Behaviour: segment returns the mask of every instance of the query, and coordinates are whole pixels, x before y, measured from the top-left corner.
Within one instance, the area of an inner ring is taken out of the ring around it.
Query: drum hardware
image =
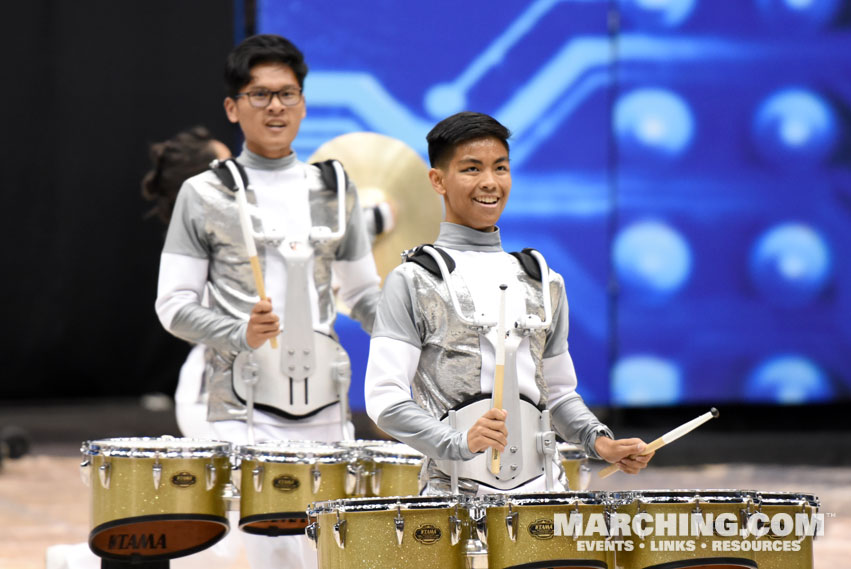
[[[509,500],[508,505],[508,513],[505,518],[506,527],[509,538],[512,542],[516,542],[516,530],[517,526],[518,512],[512,510],[512,504]]]
[[[242,380],[245,384],[246,396],[246,413],[247,439],[249,444],[254,444],[255,440],[254,421],[254,413],[255,401],[254,403],[255,388],[259,381],[259,367],[254,357],[253,351],[250,351],[242,368]]]
[[[340,512],[338,509],[336,512],[336,517],[337,519],[333,527],[333,533],[337,544],[340,549],[345,549],[346,527],[347,523],[345,519],[340,519]],[[317,534],[318,537],[318,531]]]
[[[98,470],[99,478],[101,484],[104,489],[109,489],[110,487],[111,471],[110,464],[106,458],[103,464],[101,464]]]
[[[397,542],[398,546],[402,545],[404,534],[405,521],[401,513],[401,503],[397,503],[397,514],[394,520],[394,524],[396,535]]]
[[[252,475],[253,485],[256,492],[262,492],[263,482],[263,477],[264,469],[262,465],[259,465],[252,469]]]
[[[321,473],[317,466],[315,462],[312,466],[310,471],[311,481],[311,489],[313,494],[317,494],[319,491],[321,483]]]
[[[450,467],[450,492],[454,495],[458,495],[458,465],[457,461],[452,461]],[[448,413],[448,423],[451,428],[456,429],[456,410],[452,409]]]
[[[320,528],[317,519],[309,517],[310,523],[306,526],[305,531],[306,536],[315,551],[318,550],[318,546],[319,532]]]
[[[465,541],[464,550],[465,569],[488,569],[488,552],[486,546],[479,539],[471,538]]]
[[[155,453],[155,461],[152,467],[152,472],[154,488],[155,490],[159,489],[162,476],[162,465],[160,461],[159,453]]]
[[[206,484],[206,490],[211,490],[215,485],[217,477],[216,469],[214,464],[211,462],[206,465],[206,474],[205,478]]]
[[[487,545],[487,528],[486,509],[478,505],[474,505],[470,511],[470,515],[478,540]]]
[[[546,490],[550,493],[554,488],[553,471],[553,459],[556,452],[556,444],[555,433],[551,427],[550,412],[548,409],[541,412],[540,427],[540,431],[536,436],[536,441],[538,446],[538,450],[544,457],[544,467]]]
[[[456,545],[460,541],[462,526],[462,522],[460,516],[459,518],[458,504],[456,504],[454,509],[455,511],[454,515],[450,515],[449,519],[450,533],[450,542],[452,546]]]

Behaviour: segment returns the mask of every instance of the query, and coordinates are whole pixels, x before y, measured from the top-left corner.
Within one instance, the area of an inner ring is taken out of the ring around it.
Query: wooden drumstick
[[[235,191],[240,223],[244,241],[248,254],[258,295],[262,301],[267,299],[261,267],[254,240],[253,231],[253,227],[248,211],[247,201],[245,189],[241,176],[235,164],[230,160],[224,162],[231,173],[238,188],[236,192]],[[278,345],[276,336],[270,339],[270,346],[275,350]]]
[[[641,456],[649,454],[683,436],[711,419],[718,417],[719,413],[717,409],[713,407],[710,411],[672,430],[651,442],[646,446],[645,450],[640,453]],[[605,478],[619,470],[616,463],[608,466],[599,472],[600,478]]]
[[[505,292],[508,286],[502,283],[500,286],[499,312],[495,360],[495,373],[493,391],[493,408],[502,409],[503,401],[504,368],[505,358]],[[490,465],[490,472],[495,475],[499,474],[500,468],[500,453],[497,449],[492,449]]]

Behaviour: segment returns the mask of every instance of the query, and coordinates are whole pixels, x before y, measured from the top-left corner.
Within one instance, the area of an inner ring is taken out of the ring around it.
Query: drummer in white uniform
[[[406,261],[387,276],[373,327],[365,385],[367,413],[381,429],[429,457],[423,494],[458,492],[469,494],[563,490],[567,486],[555,452],[555,431],[565,440],[581,445],[589,456],[617,464],[622,471],[634,474],[645,468],[653,455],[639,456],[646,446],[640,438],[618,439],[587,407],[577,391],[577,378],[568,348],[568,308],[562,276],[548,268],[542,255],[529,249],[513,254],[503,251],[497,223],[511,191],[508,129],[490,116],[465,111],[442,120],[427,136],[431,168],[428,174],[433,187],[444,199],[445,215],[436,243],[406,253]],[[501,406],[493,407],[496,371],[502,378]]]

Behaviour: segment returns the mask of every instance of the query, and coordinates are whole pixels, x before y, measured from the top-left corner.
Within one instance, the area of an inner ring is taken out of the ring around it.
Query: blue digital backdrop
[[[851,0],[533,0],[525,2],[360,0],[356,2],[259,0],[256,30],[287,36],[304,51],[310,68],[305,88],[308,111],[294,148],[303,159],[334,136],[355,131],[373,131],[401,139],[425,157],[425,134],[439,120],[462,109],[489,113],[511,129],[512,195],[500,225],[506,250],[536,247],[565,279],[570,307],[570,347],[580,378],[580,392],[591,405],[638,406],[734,402],[796,404],[851,400],[851,266]],[[350,321],[341,317],[337,330],[353,358],[352,407],[363,409],[362,381],[369,339]]]

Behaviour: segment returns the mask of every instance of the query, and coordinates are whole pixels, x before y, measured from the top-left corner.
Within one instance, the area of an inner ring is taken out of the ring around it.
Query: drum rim
[[[304,463],[302,464],[344,462],[349,452],[333,443],[318,441],[264,441],[255,444],[247,445],[238,445],[233,454],[241,461],[255,461],[267,463]]]
[[[457,507],[464,507],[469,500],[464,496],[458,495],[425,496],[415,495],[409,496],[379,497],[361,497],[329,500],[312,503],[309,510],[311,516],[326,513],[338,512],[342,513],[347,512],[353,513],[362,512],[395,511],[399,509],[406,511],[434,509],[445,509]]]
[[[116,437],[114,438],[96,439],[83,442],[80,451],[87,456],[92,456],[140,458],[195,458],[230,457],[232,447],[230,443],[223,441],[193,439],[182,437]]]
[[[581,505],[596,506],[609,504],[608,491],[569,491],[551,493],[541,492],[536,493],[488,494],[477,498],[478,501],[482,502],[488,507],[492,506],[497,507],[510,505],[515,506],[554,505]]]

